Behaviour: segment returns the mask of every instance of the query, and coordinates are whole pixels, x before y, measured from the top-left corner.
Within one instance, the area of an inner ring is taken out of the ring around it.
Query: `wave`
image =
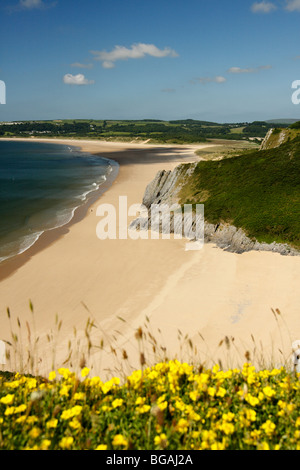
[[[5,252],[4,256],[0,256],[0,263],[23,253],[30,249],[39,239],[43,233],[60,228],[71,222],[77,209],[87,203],[91,195],[99,190],[103,184],[107,182],[110,178],[114,179],[112,173],[114,169],[116,173],[119,167],[119,166],[116,162],[100,157],[107,163],[106,174],[101,175],[87,187],[85,187],[84,191],[80,194],[73,196],[73,205],[71,201],[71,207],[63,207],[59,209],[49,217],[47,213],[43,215],[45,223],[41,228],[37,227],[30,233],[25,235],[20,235],[17,240],[2,244],[1,248]],[[42,216],[38,223],[33,225],[42,225]],[[69,147],[70,152],[74,152],[74,147]],[[96,161],[100,162],[98,156]],[[95,158],[91,155],[92,158]]]

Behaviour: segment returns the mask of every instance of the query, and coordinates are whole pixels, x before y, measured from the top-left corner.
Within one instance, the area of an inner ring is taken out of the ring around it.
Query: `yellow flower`
[[[259,399],[248,393],[245,396],[245,400],[252,406],[257,406],[255,405],[259,404]]]
[[[38,422],[38,418],[35,416],[29,416],[27,419],[27,423],[30,424],[35,424],[33,423]]]
[[[51,381],[55,380],[56,376],[56,372],[54,371],[52,371],[49,373],[48,380]]]
[[[255,444],[260,437],[262,433],[261,434],[261,430],[254,429],[250,434],[254,441]]]
[[[72,429],[77,430],[81,428],[81,424],[78,420],[77,418],[73,418],[69,423],[69,425]]]
[[[101,444],[97,446],[95,450],[107,450],[107,445],[103,444]]]
[[[61,439],[59,444],[61,448],[66,449],[70,449],[71,445],[72,446],[74,439],[74,438],[70,436],[71,437],[64,437]]]
[[[8,388],[13,388],[11,389],[18,388],[20,384],[20,380],[16,380],[16,381],[9,382],[5,382],[4,386],[5,385]]]
[[[181,411],[184,411],[186,407],[185,403],[178,397],[177,397],[174,405],[175,407],[176,408]]]
[[[64,410],[63,411],[60,419],[67,420],[79,415],[80,414],[82,410],[82,406],[78,405],[77,405],[70,409]]]
[[[120,381],[120,379],[115,377],[106,382],[107,383],[102,384],[102,387],[101,387],[104,394],[107,394],[115,385],[119,385]]]
[[[246,418],[251,421],[256,421],[256,414],[255,410],[250,409],[246,409],[245,412]]]
[[[155,437],[154,440],[154,444],[157,446],[165,448],[168,444],[168,442],[166,434],[163,433]]]
[[[230,422],[223,422],[217,427],[227,435],[233,434],[235,429],[233,424]]]
[[[258,444],[257,449],[260,450],[270,450],[269,444],[268,443],[264,441],[264,442]]]
[[[81,370],[81,375],[83,378],[87,376],[89,374],[90,370],[89,368],[85,367]]]
[[[94,387],[101,386],[103,384],[100,378],[96,376],[86,380],[86,385],[87,383],[90,387]]]
[[[215,432],[216,431],[208,430],[203,430],[201,433],[201,442],[200,449],[202,450],[206,450],[210,449],[212,445],[216,442],[216,438],[217,436]]]
[[[223,421],[227,422],[231,422],[234,419],[235,415],[233,413],[229,412],[228,413],[224,413],[222,416]]]
[[[9,405],[13,403],[14,399],[14,395],[12,394],[7,394],[7,395],[1,398],[0,401],[2,403],[6,405]]]
[[[126,448],[128,447],[128,443],[127,439],[124,438],[122,434],[118,434],[114,436],[112,443],[115,446],[124,446]]]
[[[188,430],[188,424],[189,424],[187,420],[182,418],[178,421],[178,422],[175,429],[181,433],[186,433]]]
[[[53,429],[57,427],[58,421],[57,419],[53,418],[51,419],[46,423],[46,427],[49,429]]]
[[[276,427],[274,423],[272,421],[268,420],[266,422],[261,425],[261,429],[268,435],[274,434],[273,433]]]
[[[208,387],[208,394],[212,397],[214,397],[216,393],[216,389],[212,387]]]
[[[37,387],[37,380],[34,378],[27,378],[26,382],[26,386],[30,389],[33,389]]]
[[[105,411],[110,411],[112,408],[106,405],[104,405],[101,407],[102,411],[107,412]]]
[[[224,450],[226,447],[225,441],[221,441],[223,442],[216,442],[211,445],[211,450]]]
[[[84,400],[85,398],[85,394],[82,392],[78,392],[74,394],[73,398],[75,401],[78,400]]]
[[[24,415],[22,416],[20,416],[20,417],[16,419],[16,423],[24,423],[25,419],[26,421],[26,416]]]
[[[191,420],[195,421],[199,421],[201,418],[199,414],[197,413],[192,409],[193,410],[188,411],[188,418]]]
[[[191,400],[196,401],[198,400],[199,396],[199,391],[198,393],[195,389],[195,391],[191,391],[189,394],[189,395],[191,399]]]
[[[145,403],[146,398],[142,397],[138,397],[135,402],[136,405],[140,405]]]
[[[160,409],[162,411],[166,409],[168,405],[168,402],[166,401],[162,401],[164,402],[158,403],[159,410]]]
[[[69,378],[72,374],[69,369],[65,368],[59,368],[58,371],[59,374],[62,375],[65,380]]]
[[[132,387],[136,388],[139,386],[142,376],[142,371],[140,370],[135,370],[137,371],[133,371],[133,373],[129,376],[127,378],[127,382],[129,386],[134,386]]]
[[[149,405],[142,405],[141,407],[137,408],[137,412],[140,414],[142,414],[146,413],[150,410],[151,406]]]
[[[20,413],[25,411],[27,407],[26,406],[25,404],[22,404],[20,405],[16,407],[15,408],[14,414],[15,412],[15,414]]]
[[[295,425],[296,427],[300,427],[300,417],[297,417]]]
[[[269,386],[267,386],[263,388],[263,393],[269,398],[273,397],[275,395],[275,391]]]
[[[112,406],[114,408],[116,408],[122,405],[123,403],[123,399],[118,399],[118,398],[114,400],[113,399]]]
[[[217,397],[224,397],[226,393],[226,389],[222,387],[219,387],[219,388],[216,394]]]
[[[30,430],[29,435],[30,437],[34,439],[38,437],[41,433],[41,430],[39,428],[35,427],[34,427]]]
[[[51,442],[51,441],[47,439],[44,439],[41,444],[40,447],[41,450],[48,450],[49,446],[50,448]]]
[[[11,415],[15,413],[15,407],[7,407],[4,414],[6,415],[4,416],[8,416]]]
[[[59,395],[63,397],[64,396],[68,397],[69,395],[70,386],[64,385],[63,385],[60,390],[59,393]]]

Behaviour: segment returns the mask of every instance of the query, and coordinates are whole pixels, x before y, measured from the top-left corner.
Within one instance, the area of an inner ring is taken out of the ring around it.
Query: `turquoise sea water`
[[[75,147],[70,147],[66,145],[31,142],[0,141],[0,262],[24,251],[34,244],[39,237],[44,231],[65,225],[71,220],[77,207],[85,203],[91,194],[104,183],[112,170],[112,162],[103,158],[84,153]]]

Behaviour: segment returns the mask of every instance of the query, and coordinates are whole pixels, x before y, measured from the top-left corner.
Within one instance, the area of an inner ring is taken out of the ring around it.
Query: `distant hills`
[[[61,120],[57,119],[50,121],[28,121],[0,122],[0,137],[25,137],[84,138],[101,140],[130,142],[135,141],[152,143],[181,144],[206,142],[212,139],[238,141],[246,141],[260,143],[265,137],[270,129],[276,127],[287,128],[295,123],[297,119],[277,119],[266,121],[261,121],[233,123],[219,123],[208,121],[200,121],[191,119],[164,121],[152,119],[134,120],[104,120],[72,119]]]
[[[299,119],[280,119],[266,120],[265,122],[267,123],[279,125],[282,124],[292,124],[296,122],[300,121],[300,116]]]

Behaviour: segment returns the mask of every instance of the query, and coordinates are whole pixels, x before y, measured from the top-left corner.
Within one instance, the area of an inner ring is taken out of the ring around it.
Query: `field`
[[[154,143],[176,143],[178,144],[203,142],[212,139],[243,140],[247,141],[251,139],[259,143],[273,124],[264,122],[244,123],[220,123],[192,120],[192,119],[172,121],[162,121],[147,119],[138,121],[102,120],[58,120],[49,121],[28,121],[12,123],[0,123],[0,137],[26,137],[30,136],[43,137],[70,137],[119,141],[134,141]]]

